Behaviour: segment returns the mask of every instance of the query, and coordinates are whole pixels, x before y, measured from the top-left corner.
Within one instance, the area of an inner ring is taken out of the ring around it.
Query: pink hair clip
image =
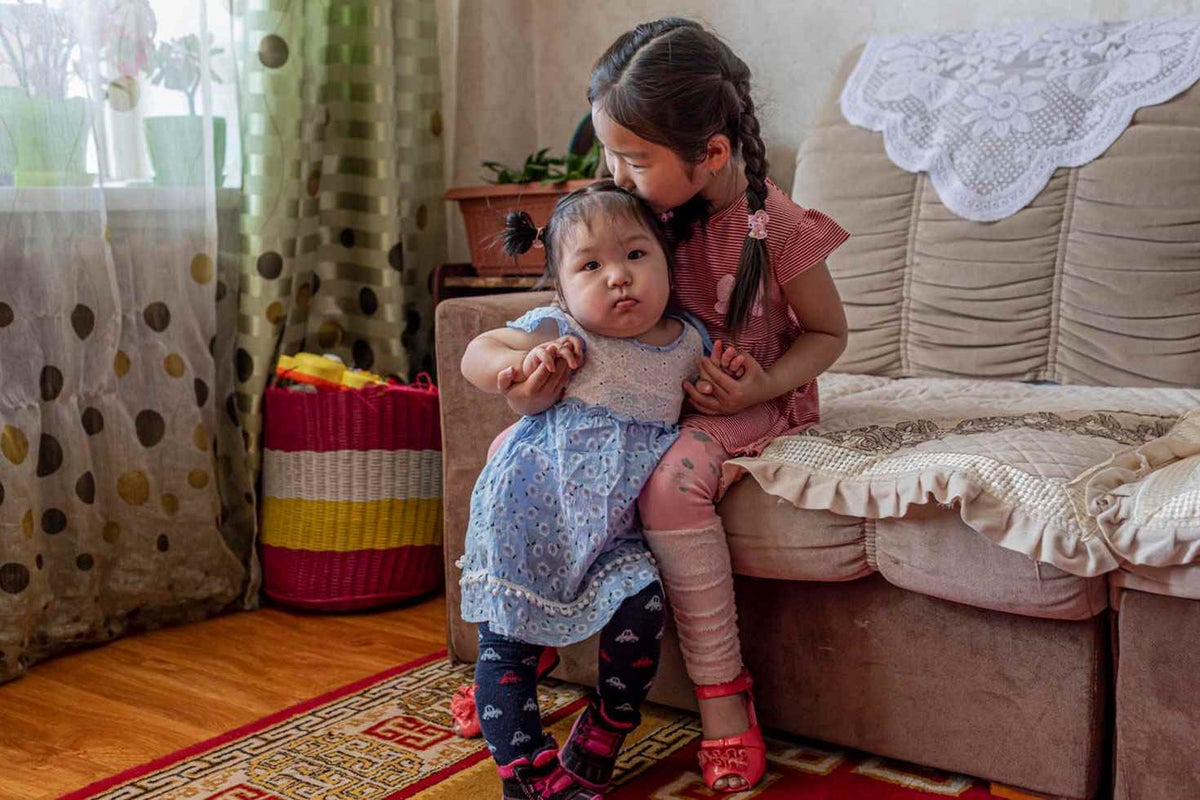
[[[748,216],[748,222],[749,230],[748,237],[756,239],[763,239],[767,238],[767,233],[766,226],[769,221],[769,216],[765,210],[760,209],[753,214]]]
[[[539,226],[537,230],[532,246],[538,249],[544,249],[544,244],[542,238],[544,226]]]
[[[673,210],[669,210],[662,212],[659,216],[659,220],[664,224],[668,223],[672,219],[674,215]]]

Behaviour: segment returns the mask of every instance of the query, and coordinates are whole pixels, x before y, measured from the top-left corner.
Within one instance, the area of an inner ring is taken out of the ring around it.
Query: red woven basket
[[[265,595],[283,604],[312,609],[343,610],[370,608],[426,594],[440,586],[442,577],[442,496],[441,441],[436,386],[373,386],[361,390],[304,392],[268,387],[265,400],[261,550]]]

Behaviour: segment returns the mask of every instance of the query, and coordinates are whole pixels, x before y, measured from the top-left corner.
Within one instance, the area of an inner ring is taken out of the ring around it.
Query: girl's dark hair
[[[561,198],[556,204],[545,226],[539,229],[526,211],[512,211],[507,215],[503,235],[503,248],[509,256],[515,257],[528,251],[539,241],[544,248],[546,263],[545,280],[556,280],[560,266],[565,236],[572,232],[576,224],[585,222],[598,212],[616,216],[624,216],[637,222],[656,238],[663,250],[670,268],[671,262],[671,250],[665,231],[650,207],[634,194],[620,187],[610,179],[602,179],[575,190]]]
[[[593,70],[588,95],[589,103],[600,106],[614,121],[645,140],[671,148],[686,162],[694,165],[704,159],[710,137],[723,133],[744,163],[748,185],[746,195],[750,215],[765,207],[768,165],[750,90],[750,69],[723,41],[696,22],[680,18],[666,18],[642,24],[618,38],[600,58]],[[743,245],[735,284],[728,305],[726,324],[736,333],[745,323],[760,289],[765,300],[770,258],[766,240],[747,237]],[[708,204],[698,196],[675,210],[669,224],[673,240],[684,241],[696,224],[708,216]]]

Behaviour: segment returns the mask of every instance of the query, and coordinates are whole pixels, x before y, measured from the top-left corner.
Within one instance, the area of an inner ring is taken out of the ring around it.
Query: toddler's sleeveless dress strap
[[[507,327],[533,333],[545,320],[552,320],[556,323],[559,336],[572,335],[581,336],[582,332],[577,323],[560,307],[555,305],[534,308],[515,320],[507,322]]]
[[[689,312],[677,309],[673,309],[668,314],[668,316],[676,317],[686,324],[690,325],[696,329],[700,336],[703,347],[703,352],[705,356],[711,355],[713,348],[713,341],[706,327],[699,317]]]

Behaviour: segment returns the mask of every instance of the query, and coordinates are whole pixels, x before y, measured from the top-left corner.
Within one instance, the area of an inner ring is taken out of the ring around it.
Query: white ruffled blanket
[[[823,420],[802,435],[779,437],[759,457],[734,459],[725,465],[727,483],[748,472],[765,491],[800,508],[873,519],[902,517],[915,505],[936,502],[955,509],[966,524],[1006,548],[1080,576],[1100,575],[1127,564],[1178,565],[1200,559],[1200,389],[1041,386],[1015,382],[944,379],[895,380],[857,376],[822,376]]]
[[[1056,168],[1078,166],[1097,158],[1125,129],[1137,108],[1164,102],[1200,80],[1200,16],[1130,22],[1094,23],[1039,23],[1007,30],[881,37],[870,39],[840,98],[843,114],[850,123],[883,133],[888,156],[905,171],[926,171],[942,202],[957,215],[976,221],[992,221],[1014,214],[1040,193]]]
[[[1083,489],[1087,512],[1092,515],[1110,547],[1130,565],[1161,568],[1190,564],[1200,560],[1200,413],[1200,409],[1185,415],[1167,434],[1138,447],[1116,454],[1106,462],[1082,474],[1073,483]]]

